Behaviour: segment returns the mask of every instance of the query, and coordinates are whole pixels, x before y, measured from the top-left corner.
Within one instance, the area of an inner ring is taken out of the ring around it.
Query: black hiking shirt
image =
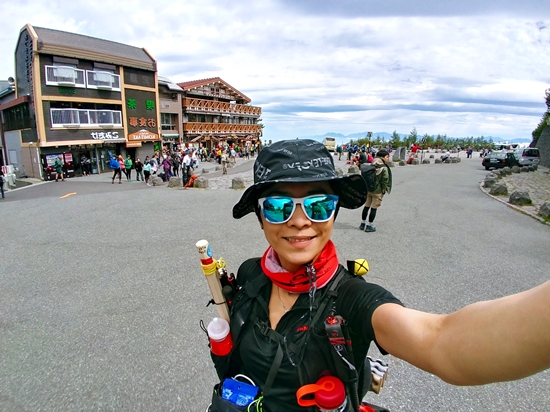
[[[302,293],[291,310],[283,315],[275,330],[284,337],[282,346],[284,353],[283,359],[270,392],[264,399],[264,405],[269,412],[277,411],[302,412],[316,409],[307,409],[297,404],[296,392],[303,384],[315,383],[326,371],[335,376],[334,360],[331,353],[332,349],[324,329],[324,321],[330,307],[326,309],[326,315],[321,316],[319,322],[308,331],[310,317],[309,310],[310,301],[308,293]],[[336,313],[346,319],[349,325],[355,354],[358,350],[362,354],[361,363],[366,355],[370,344],[375,339],[371,321],[372,314],[377,307],[385,303],[402,304],[392,294],[380,286],[366,282],[363,278],[349,275],[350,279],[340,283],[336,305]],[[250,323],[243,330],[240,344],[238,349],[242,364],[240,372],[251,378],[259,386],[263,388],[279,345],[264,334],[257,325]],[[256,311],[259,318],[269,326],[268,309],[257,300],[255,304],[264,307]],[[267,305],[273,284],[269,283],[261,289],[260,294]],[[317,291],[314,313],[323,290],[330,285],[332,281],[324,288]],[[239,269],[239,277],[243,275]]]

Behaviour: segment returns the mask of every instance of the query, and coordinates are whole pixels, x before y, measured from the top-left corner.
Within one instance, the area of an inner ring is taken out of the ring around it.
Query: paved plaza
[[[213,170],[208,173],[213,189],[170,189],[165,186],[150,187],[138,182],[111,185],[109,174],[36,184],[9,192],[0,205],[2,244],[0,251],[0,411],[204,411],[216,378],[200,321],[208,322],[217,313],[212,306],[206,307],[210,292],[200,268],[195,243],[201,239],[209,240],[215,257],[224,257],[230,271],[236,271],[241,261],[263,253],[267,245],[254,215],[235,221],[230,213],[243,191],[229,189],[233,176],[252,180],[252,160],[230,169],[227,177]],[[478,188],[487,173],[478,158],[464,159],[460,163],[393,167],[393,192],[385,197],[376,219],[376,233],[359,232],[361,210],[340,210],[332,233],[340,260],[367,258],[371,268],[366,279],[389,289],[409,307],[444,314],[476,301],[491,299],[527,289],[548,280],[550,227],[497,201]],[[366,399],[395,411],[499,411],[513,409],[539,411],[550,411],[550,370],[520,381],[476,387],[454,387],[389,355],[389,378],[380,395],[369,394]],[[520,178],[540,178],[537,173],[521,173]],[[546,171],[539,168],[543,183]],[[371,355],[379,356],[373,344]],[[344,169],[344,161],[335,162]]]

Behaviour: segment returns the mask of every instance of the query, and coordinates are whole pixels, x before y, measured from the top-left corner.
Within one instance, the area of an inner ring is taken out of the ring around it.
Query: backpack
[[[235,375],[240,368],[241,362],[238,348],[241,344],[242,331],[246,328],[256,325],[265,331],[272,340],[281,340],[277,332],[271,329],[260,320],[257,315],[262,301],[266,304],[261,295],[260,290],[270,281],[261,269],[260,258],[253,258],[243,263],[240,270],[246,275],[244,280],[237,278],[237,282],[240,287],[235,296],[231,296],[231,333],[234,345],[230,355],[221,357],[210,353],[218,376],[221,380]],[[333,343],[327,334],[326,338],[331,344],[325,346],[330,353],[325,354],[325,359],[332,359],[332,364],[338,378],[343,382],[347,389],[347,394],[354,410],[358,410],[358,406],[371,385],[371,367],[367,355],[368,348],[354,346],[351,351],[343,349],[341,342]],[[340,265],[335,275],[328,285],[317,292],[318,296],[316,315],[309,325],[316,330],[320,324],[324,330],[325,326],[326,313],[335,313],[335,303],[339,288],[348,280],[355,277],[350,272],[352,261],[348,261],[348,270]],[[281,363],[282,356],[275,359],[266,380],[262,394],[267,395],[278,371]],[[308,376],[308,365],[304,361],[299,367],[304,369],[298,373],[302,376]],[[343,319],[344,333],[339,335],[337,339],[346,337],[346,341],[351,340]],[[381,408],[373,410],[385,410]]]
[[[360,166],[361,177],[362,176],[366,183],[368,193],[369,192],[374,192],[378,185],[378,178],[376,172],[377,166],[370,164],[365,163]]]

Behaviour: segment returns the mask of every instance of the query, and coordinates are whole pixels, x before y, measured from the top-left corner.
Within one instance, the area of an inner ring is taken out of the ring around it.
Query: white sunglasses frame
[[[271,224],[283,224],[289,221],[293,216],[296,210],[297,205],[300,204],[302,210],[307,218],[312,222],[321,223],[329,221],[335,214],[339,200],[338,195],[332,194],[314,194],[303,197],[298,198],[296,197],[280,195],[266,196],[258,199],[258,205],[263,216],[266,221]],[[264,213],[263,202],[269,198],[278,198],[291,199],[293,202],[293,208],[287,219],[281,222],[272,222],[266,217]],[[326,219],[320,220],[316,220],[309,217],[303,203],[307,199],[318,196],[324,196],[331,197],[335,203],[335,206],[330,216]]]

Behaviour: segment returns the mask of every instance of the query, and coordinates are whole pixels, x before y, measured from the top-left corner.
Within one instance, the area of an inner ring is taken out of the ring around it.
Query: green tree
[[[398,133],[394,130],[392,137],[389,143],[390,143],[393,148],[397,148],[397,147],[401,146],[401,139]]]

